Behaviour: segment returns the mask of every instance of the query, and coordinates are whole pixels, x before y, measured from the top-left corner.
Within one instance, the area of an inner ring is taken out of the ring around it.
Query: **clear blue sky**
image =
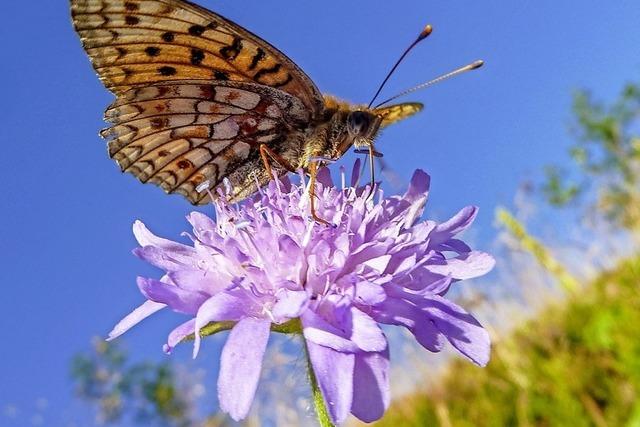
[[[387,96],[477,58],[486,60],[486,68],[407,98],[427,104],[424,113],[385,132],[378,144],[390,165],[405,179],[418,167],[432,174],[431,211],[445,217],[466,204],[479,204],[482,213],[477,225],[481,243],[490,241],[494,233],[491,226],[495,205],[510,203],[519,181],[538,174],[544,164],[563,161],[570,140],[566,131],[570,115],[571,91],[585,86],[607,99],[613,98],[624,81],[636,77],[640,68],[640,7],[637,0],[562,2],[552,0],[463,2],[435,1],[246,1],[200,0],[201,4],[215,10],[252,30],[284,51],[308,73],[322,90],[356,102],[367,102],[394,60],[426,22],[434,24],[434,34],[410,56],[384,91]],[[0,366],[0,411],[9,403],[19,408],[18,418],[12,421],[0,413],[0,426],[28,425],[37,398],[49,399],[44,425],[59,425],[74,418],[68,370],[71,354],[87,349],[90,336],[106,334],[114,323],[142,300],[135,286],[135,275],[155,273],[129,253],[135,244],[130,231],[132,222],[139,217],[160,234],[177,237],[185,228],[184,216],[192,209],[181,197],[168,197],[155,187],[139,184],[132,176],[120,174],[97,135],[103,111],[112,98],[95,77],[70,23],[67,1],[5,1],[0,32],[3,53],[0,74],[2,97],[0,139],[3,148],[0,178],[3,185],[0,225],[0,280],[3,296],[0,300],[2,359]],[[170,327],[183,319],[167,313],[144,323],[127,336],[128,349],[139,358],[162,358],[161,345]],[[204,364],[216,365],[217,354],[213,344],[204,353]],[[191,350],[182,349],[176,357],[183,360]]]

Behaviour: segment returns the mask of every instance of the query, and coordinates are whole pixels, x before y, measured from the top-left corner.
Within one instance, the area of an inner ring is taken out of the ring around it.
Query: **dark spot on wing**
[[[263,60],[267,56],[262,48],[258,47],[257,52],[252,59],[252,61],[249,67],[250,71],[251,70],[255,69],[259,62]]]
[[[214,72],[214,76],[215,80],[222,80],[224,81],[229,80],[230,77],[228,73],[223,71],[217,70]]]
[[[283,81],[273,84],[272,86],[276,88],[282,87],[286,85],[292,81],[293,79],[294,78],[290,75],[292,74],[287,73],[287,77]]]
[[[189,33],[190,34],[194,36],[201,36],[206,30],[206,28],[200,25],[194,25],[190,27],[188,31]]]
[[[140,21],[139,17],[128,15],[125,17],[125,21],[127,25],[131,25],[132,26],[137,25]]]
[[[202,99],[214,100],[215,99],[216,91],[214,86],[212,85],[201,85],[199,87]]]
[[[145,52],[148,56],[152,57],[156,56],[160,54],[160,48],[154,46],[150,46],[145,49]]]
[[[165,32],[161,37],[165,42],[169,43],[173,42],[175,38],[175,34],[172,32]]]
[[[238,37],[234,37],[233,43],[229,46],[222,47],[219,52],[226,60],[234,60],[239,54],[243,48],[242,44],[242,40]]]
[[[158,117],[150,120],[150,124],[152,129],[160,129],[168,127],[169,123],[169,118],[164,117]]]
[[[197,49],[193,48],[191,52],[191,63],[194,65],[200,65],[204,59],[205,55],[204,53],[201,49]]]
[[[177,72],[177,70],[173,67],[167,66],[163,66],[159,68],[158,67],[158,71],[161,75],[166,76],[172,76],[176,74]]]
[[[260,79],[267,75],[277,73],[281,69],[282,65],[278,63],[273,66],[269,68],[264,68],[259,70],[254,76],[254,80],[260,82]]]
[[[183,170],[186,169],[193,167],[193,165],[190,160],[182,159],[184,160],[180,160],[177,164],[178,168],[183,169]]]

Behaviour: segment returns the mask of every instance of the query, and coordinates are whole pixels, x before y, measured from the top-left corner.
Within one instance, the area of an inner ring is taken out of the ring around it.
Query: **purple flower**
[[[217,222],[203,214],[195,212],[187,217],[194,230],[188,245],[156,237],[138,220],[133,226],[134,233],[141,247],[133,251],[137,256],[167,272],[161,279],[138,278],[138,287],[148,300],[119,323],[108,337],[112,340],[149,315],[167,306],[191,318],[170,333],[165,348],[167,352],[186,337],[195,333],[194,357],[201,347],[201,329],[217,321],[232,328],[222,352],[218,388],[221,409],[237,420],[246,416],[256,391],[264,353],[271,330],[284,327],[303,334],[309,359],[332,421],[340,424],[351,413],[366,423],[379,419],[389,405],[389,352],[387,340],[379,324],[401,325],[411,331],[421,345],[433,352],[439,352],[447,340],[463,355],[482,367],[488,362],[490,348],[489,335],[470,314],[444,297],[453,282],[486,274],[495,263],[488,254],[472,250],[455,236],[471,224],[477,213],[476,207],[466,207],[445,223],[430,221],[419,222],[427,197],[430,178],[424,171],[416,170],[406,194],[385,199],[379,191],[374,202],[367,187],[357,187],[359,161],[355,165],[351,186],[345,186],[335,187],[326,168],[320,173],[318,183],[318,214],[336,226],[328,227],[309,218],[309,198],[304,184],[294,185],[287,179],[272,182],[252,200],[240,206],[229,206],[221,196],[215,204]]]

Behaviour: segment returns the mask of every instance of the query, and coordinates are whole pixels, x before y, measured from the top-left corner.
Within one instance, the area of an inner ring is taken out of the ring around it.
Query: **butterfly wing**
[[[310,119],[310,113],[298,98],[276,89],[256,83],[190,81],[166,82],[131,89],[123,94],[105,113],[105,119],[113,125],[100,133],[108,140],[109,154],[124,171],[132,173],[142,182],[154,183],[169,193],[183,194],[194,205],[208,202],[208,193],[198,191],[198,187],[206,181],[211,189],[220,185],[225,177],[230,181],[232,201],[239,200],[250,195],[269,180],[259,154],[259,144],[265,144],[274,152],[292,162],[300,156],[301,144],[294,136],[302,134]],[[287,172],[274,165],[274,169],[279,173]]]
[[[73,23],[96,70],[106,87],[117,95],[124,93],[133,87],[171,80],[196,79],[238,81],[252,82],[276,88],[297,97],[315,116],[323,110],[322,95],[314,84],[296,64],[267,42],[225,18],[199,6],[183,0],[71,0],[71,7]]]
[[[381,127],[385,127],[414,115],[421,111],[424,106],[420,103],[415,103],[403,103],[375,109],[374,113],[380,116],[382,119]]]
[[[259,156],[259,144],[267,144],[271,150],[296,165],[301,151],[300,135],[324,109],[322,96],[311,80],[287,57],[265,41],[221,16],[189,2],[180,0],[71,0],[73,23],[101,80],[118,98],[104,115],[113,125],[100,133],[108,139],[109,153],[123,170],[134,174],[140,181],[157,184],[167,192],[183,194],[193,204],[208,202],[208,193],[199,193],[195,188],[206,181],[212,189],[227,178],[231,187],[231,200],[239,200],[248,196],[270,179]],[[276,165],[272,165],[278,174],[285,172]]]

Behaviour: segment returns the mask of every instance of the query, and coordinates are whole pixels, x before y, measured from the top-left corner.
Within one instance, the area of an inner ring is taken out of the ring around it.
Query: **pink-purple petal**
[[[341,352],[330,348],[307,341],[307,348],[312,367],[317,381],[325,401],[327,409],[334,424],[340,424],[345,421],[351,409],[353,394],[353,381],[355,358],[354,354]]]
[[[387,348],[387,340],[383,332],[375,320],[355,307],[351,307],[351,319],[352,323],[351,328],[351,341],[355,343],[361,351],[376,352],[382,351]]]
[[[408,301],[394,298],[389,298],[373,310],[371,314],[376,321],[386,324],[403,326],[409,330],[420,344],[428,350],[432,352],[439,352],[443,347],[445,340],[442,334],[436,327],[434,323],[428,315],[417,307]]]
[[[433,232],[432,237],[432,244],[436,245],[446,241],[465,230],[473,223],[478,213],[478,208],[474,206],[468,206],[462,209],[449,220],[437,226]]]
[[[381,418],[388,407],[390,403],[390,392],[389,373],[390,367],[389,354],[388,349],[382,352],[364,353],[359,353],[355,355],[353,394],[353,399],[351,411],[357,418],[364,422],[369,423],[373,422]]]
[[[193,315],[197,312],[199,307],[208,299],[207,295],[202,292],[182,289],[176,286],[165,283],[161,281],[142,277],[138,277],[137,282],[141,293],[149,300],[164,304],[170,307],[175,311]]]
[[[277,295],[278,300],[273,307],[272,312],[274,319],[281,321],[286,321],[286,320],[299,317],[305,308],[309,301],[309,294],[305,291],[292,291],[287,289],[283,289]]]
[[[411,203],[422,199],[428,197],[428,194],[430,186],[430,177],[427,173],[422,170],[418,169],[414,173],[409,184],[409,187],[403,198],[405,200]]]
[[[255,317],[259,312],[259,307],[256,307],[247,296],[244,292],[230,292],[226,291],[214,295],[201,305],[196,316],[196,332],[193,353],[194,359],[200,350],[201,340],[200,330],[208,324],[212,322],[227,321],[239,321],[247,317]]]
[[[261,372],[262,363],[270,332],[270,321],[252,318],[246,318],[239,321],[230,332],[226,343],[222,351],[218,381],[218,396],[221,410],[229,414],[233,420],[239,421],[247,416],[255,395]]]
[[[424,304],[423,309],[430,317],[438,329],[457,350],[479,366],[484,366],[488,363],[490,354],[490,338],[488,333],[480,324],[476,319],[459,306],[439,296],[433,296],[431,300]]]
[[[192,252],[192,248],[186,245],[181,244],[167,239],[161,238],[153,234],[141,221],[138,220],[133,223],[133,232],[136,239],[141,247],[150,246],[157,247],[164,250],[180,252],[184,251],[188,253]]]
[[[444,276],[449,276],[457,280],[463,280],[470,279],[484,275],[490,271],[495,265],[495,259],[491,256],[483,252],[474,252],[464,254],[457,257],[448,259],[441,264],[431,264],[425,267],[431,272]]]
[[[171,331],[168,337],[167,342],[163,348],[164,352],[168,354],[172,352],[176,345],[180,343],[186,337],[195,333],[195,323],[197,319],[193,318],[180,325]]]
[[[356,352],[360,350],[357,345],[346,337],[344,332],[335,327],[311,310],[306,310],[301,316],[304,337],[307,341],[339,351],[349,353]]]
[[[143,320],[147,317],[166,307],[167,305],[148,300],[134,310],[117,323],[108,336],[107,340],[110,341],[118,337]]]
[[[387,296],[384,288],[380,284],[364,281],[356,284],[355,287],[355,292],[354,301],[359,304],[370,306],[379,304],[385,300]]]

